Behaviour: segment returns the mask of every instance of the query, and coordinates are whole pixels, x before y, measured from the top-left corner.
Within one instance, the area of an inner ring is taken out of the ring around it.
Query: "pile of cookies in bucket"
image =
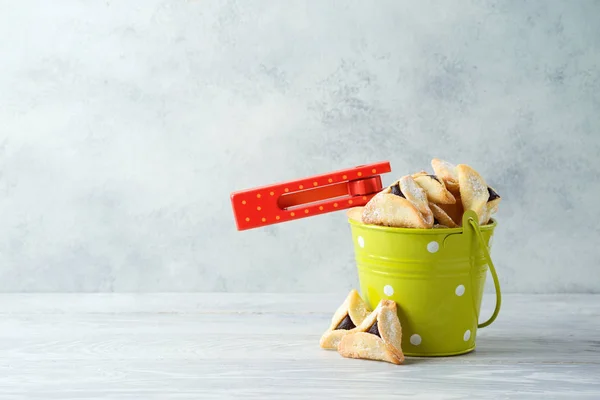
[[[484,225],[489,223],[493,214],[497,212],[501,198],[495,190],[487,184],[483,177],[473,168],[465,164],[455,165],[444,160],[434,158],[431,163],[434,174],[423,171],[404,176],[377,194],[363,207],[357,207],[350,209],[347,213],[349,217],[362,223],[392,227],[425,229],[434,228],[455,228],[461,226],[463,211],[472,209],[479,216],[479,225]]]
[[[356,207],[348,211],[348,215],[351,219],[367,224],[399,228],[428,229],[438,229],[457,228],[461,226],[463,213],[468,210],[474,211],[481,225],[489,224],[497,211],[501,198],[476,170],[465,164],[454,165],[446,161],[435,158],[431,162],[434,174],[424,171],[404,176],[377,194],[363,207]],[[320,339],[321,349],[336,350],[342,357],[364,359],[388,362],[394,364],[402,364],[405,358],[402,349],[402,328],[398,315],[398,305],[391,299],[382,299],[374,310],[370,309],[354,288],[335,312],[329,326]]]

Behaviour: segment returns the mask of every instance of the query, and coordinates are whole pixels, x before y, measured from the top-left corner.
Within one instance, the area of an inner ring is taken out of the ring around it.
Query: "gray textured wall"
[[[505,291],[538,292],[600,292],[600,231],[598,222],[600,127],[600,1],[566,1],[161,1],[0,1],[0,291],[341,291],[357,284],[349,231],[342,212],[240,233],[235,230],[228,196],[233,191],[386,159],[395,171],[384,182],[428,166],[432,156],[473,165],[504,196],[493,252]]]

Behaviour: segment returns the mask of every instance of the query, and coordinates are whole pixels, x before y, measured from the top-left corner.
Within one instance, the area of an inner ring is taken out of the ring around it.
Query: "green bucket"
[[[477,215],[472,211],[466,211],[463,215],[462,227],[447,229],[422,229],[394,228],[364,224],[349,218],[362,297],[373,310],[381,299],[391,299],[397,303],[399,316],[402,326],[402,350],[408,356],[447,356],[467,353],[475,349],[477,329],[487,326],[497,318],[501,304],[501,293],[497,275],[489,251],[496,221],[483,226],[479,225]],[[496,305],[492,316],[482,324],[478,323],[482,298],[488,267],[492,275],[496,292]]]

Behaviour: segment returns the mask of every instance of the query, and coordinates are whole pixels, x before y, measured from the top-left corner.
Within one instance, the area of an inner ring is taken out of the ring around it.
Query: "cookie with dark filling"
[[[431,218],[431,223],[428,222],[411,201],[408,200],[398,185],[392,185],[376,195],[363,207],[361,218],[364,223],[392,227],[419,228],[428,228],[432,226],[433,218]]]
[[[499,204],[501,200],[501,197],[492,187],[488,186],[487,188],[489,196],[486,204],[484,214],[480,220],[480,224],[486,224],[490,222],[491,216],[497,212]]]
[[[393,184],[383,190],[371,199],[363,209],[362,220],[366,223],[393,227],[422,228],[424,229],[433,227],[433,215],[429,207],[426,193],[415,181],[410,175],[404,176]]]
[[[327,349],[336,349],[342,337],[362,323],[371,311],[354,288],[348,295],[342,305],[340,305],[332,317],[330,325],[326,332],[322,336],[320,340],[320,347]]]
[[[374,311],[357,327],[351,331],[340,340],[338,347],[338,353],[347,358],[364,359],[389,362],[395,364],[402,364],[404,361],[404,355],[401,348],[402,330],[400,322],[397,313],[397,307],[395,301],[383,299],[378,305]]]
[[[488,224],[493,214],[497,212],[501,197],[493,188],[489,186],[478,172],[469,166],[464,164],[455,165],[443,160],[434,158],[431,162],[436,174],[422,171],[403,177],[374,196],[364,207],[351,209],[347,214],[349,218],[361,223],[392,227],[425,229],[432,228],[453,228],[462,226],[463,211],[472,210],[477,214],[480,225]]]
[[[447,189],[443,180],[436,175],[419,173],[412,176],[414,181],[424,190],[430,203],[443,204],[454,204],[456,200],[453,194]]]

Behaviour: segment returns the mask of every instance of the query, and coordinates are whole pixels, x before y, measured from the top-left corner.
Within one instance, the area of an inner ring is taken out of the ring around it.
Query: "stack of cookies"
[[[322,336],[320,342],[321,349],[337,350],[340,355],[347,358],[366,359],[378,361],[383,361],[395,364],[402,364],[405,358],[401,348],[402,330],[398,316],[396,303],[391,300],[381,300],[375,310],[371,311],[356,290],[352,289],[341,306],[337,309],[332,318],[330,326]]]
[[[455,228],[461,226],[464,210],[473,210],[478,216],[480,225],[489,224],[492,215],[497,212],[501,198],[495,190],[487,184],[483,177],[473,168],[465,164],[454,165],[446,161],[434,158],[431,163],[434,174],[423,171],[404,176],[377,194],[363,207],[356,207],[348,211],[348,216],[363,223],[393,227],[426,229],[431,228]]]

